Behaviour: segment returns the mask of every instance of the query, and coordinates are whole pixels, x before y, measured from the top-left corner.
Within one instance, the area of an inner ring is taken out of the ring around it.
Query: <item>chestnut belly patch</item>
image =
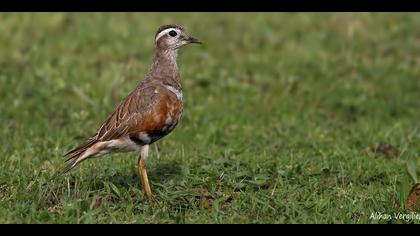
[[[165,136],[169,133],[176,127],[177,123],[172,123],[174,124],[165,125],[162,129],[145,132],[141,132],[134,135],[130,136],[130,140],[140,146],[151,144],[157,141]]]

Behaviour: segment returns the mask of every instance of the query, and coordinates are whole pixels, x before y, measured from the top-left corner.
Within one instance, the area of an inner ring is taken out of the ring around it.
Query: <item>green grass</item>
[[[328,14],[174,13],[153,13],[122,14],[116,13],[44,14],[0,13],[0,196],[0,223],[405,223],[404,219],[376,220],[369,218],[372,213],[406,213],[405,200],[413,183],[406,172],[407,159],[420,166],[420,45],[420,14]],[[116,154],[86,161],[68,175],[58,175],[64,165],[62,154],[91,136],[119,101],[132,90],[148,69],[153,53],[153,35],[159,26],[168,23],[182,24],[192,35],[205,42],[201,47],[193,45],[182,49],[178,62],[181,72],[185,105],[183,119],[174,132],[152,146],[148,164],[148,171],[156,202],[144,201],[136,167],[137,153]],[[391,145],[399,152],[387,155],[372,151],[371,147],[381,142]]]

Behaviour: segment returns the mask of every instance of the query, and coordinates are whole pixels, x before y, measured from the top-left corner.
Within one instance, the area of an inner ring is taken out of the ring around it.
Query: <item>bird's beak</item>
[[[190,37],[186,40],[190,43],[202,44],[203,43],[199,40],[195,38],[191,37]]]

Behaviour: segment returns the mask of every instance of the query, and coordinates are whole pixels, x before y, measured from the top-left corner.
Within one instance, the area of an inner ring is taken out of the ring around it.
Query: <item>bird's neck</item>
[[[179,73],[177,63],[177,59],[178,51],[177,49],[175,50],[157,50],[154,57],[152,65],[149,72],[153,77],[158,78],[166,78],[179,79]]]

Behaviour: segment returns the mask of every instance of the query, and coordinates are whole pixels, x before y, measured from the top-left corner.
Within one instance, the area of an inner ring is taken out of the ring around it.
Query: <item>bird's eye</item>
[[[177,32],[173,30],[172,29],[169,33],[170,36],[173,37],[177,36]]]

